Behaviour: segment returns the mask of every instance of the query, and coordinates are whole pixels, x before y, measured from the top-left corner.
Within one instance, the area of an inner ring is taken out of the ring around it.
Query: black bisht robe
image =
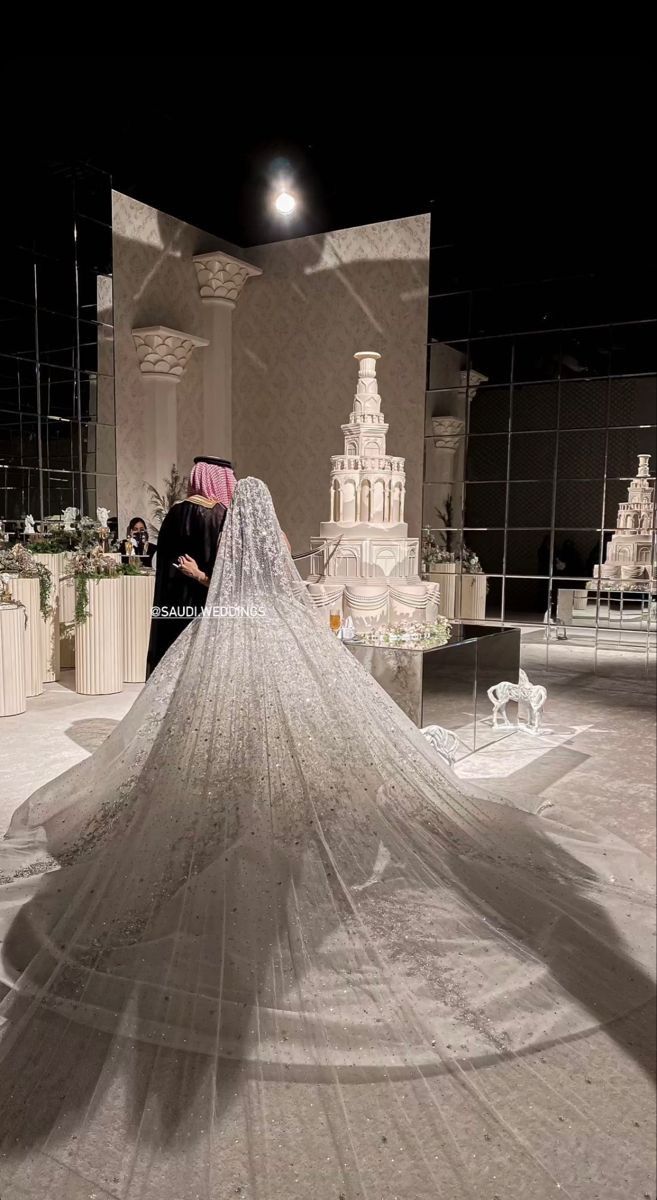
[[[207,603],[208,588],[183,573],[173,565],[181,555],[190,555],[207,576],[211,575],[227,510],[223,504],[197,495],[173,505],[165,517],[158,535],[154,600],[154,608],[185,610],[188,615],[173,618],[152,616],[148,656],[148,675],[152,672],[173,642]]]

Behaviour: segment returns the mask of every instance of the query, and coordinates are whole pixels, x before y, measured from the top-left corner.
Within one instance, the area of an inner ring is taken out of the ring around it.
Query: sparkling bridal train
[[[125,719],[95,754],[36,793],[18,809],[0,849],[3,999],[0,1008],[0,1195],[3,1200],[235,1200],[431,1200],[640,1196],[651,1188],[651,1165],[645,1147],[651,947],[650,872],[636,853],[613,838],[574,831],[485,798],[452,774],[420,733],[318,619],[282,540],[268,490],[259,480],[240,481],[228,514],[204,614],[175,642]]]

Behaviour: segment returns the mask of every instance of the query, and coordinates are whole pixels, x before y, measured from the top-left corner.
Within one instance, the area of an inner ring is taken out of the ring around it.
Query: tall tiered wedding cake
[[[628,490],[628,500],[619,504],[616,529],[607,548],[606,559],[600,568],[595,569],[594,574],[603,586],[609,581],[621,580],[621,587],[640,588],[642,580],[648,590],[654,591],[656,574],[654,532],[654,491],[649,472],[650,454],[640,454],[637,476],[632,480]]]
[[[386,453],[386,425],[377,388],[376,367],[380,354],[370,351],[355,353],[359,366],[357,387],[349,422],[343,425],[344,453],[332,456],[330,483],[330,520],[320,523],[320,536],[310,540],[314,551],[308,588],[316,605],[342,609],[343,617],[352,617],[357,630],[410,622],[432,623],[436,618],[439,586],[422,582],[418,574],[419,543],[417,538],[409,538],[404,516],[405,486],[404,459]]]

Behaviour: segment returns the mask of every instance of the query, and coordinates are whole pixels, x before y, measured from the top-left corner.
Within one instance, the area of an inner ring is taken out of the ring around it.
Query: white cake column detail
[[[211,251],[193,256],[200,296],[205,309],[205,331],[209,344],[204,359],[204,452],[230,459],[232,448],[232,313],[248,279],[263,274],[260,268],[219,251]]]
[[[153,431],[147,460],[144,464],[144,478],[158,486],[161,481],[168,476],[172,466],[178,459],[177,434],[177,386],[185,371],[195,349],[208,346],[208,339],[160,325],[133,329],[132,333],[142,378],[147,387],[147,406],[145,427]]]

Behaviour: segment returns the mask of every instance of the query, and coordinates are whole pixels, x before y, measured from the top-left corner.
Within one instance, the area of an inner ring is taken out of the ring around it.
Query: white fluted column
[[[209,346],[206,338],[159,325],[132,329],[132,333],[142,379],[147,386],[146,418],[145,425],[150,434],[148,441],[148,460],[144,464],[144,478],[158,485],[169,475],[172,465],[178,462],[177,431],[177,386],[195,349]]]
[[[230,459],[232,451],[232,314],[247,280],[262,274],[261,269],[220,251],[212,251],[193,256],[200,297],[205,309],[205,331],[208,341],[208,348],[204,356],[204,414],[203,445],[205,453]]]
[[[28,618],[25,636],[25,684],[27,697],[42,694],[45,669],[45,649],[41,631],[40,589],[38,578],[11,576],[9,586],[13,599],[23,605]]]
[[[155,580],[154,574],[128,575],[123,577],[123,592],[122,596],[123,612],[123,682],[145,682],[147,658]]]
[[[69,573],[72,552],[65,552],[62,556],[61,572],[59,583],[59,618],[60,640],[60,670],[73,669],[75,665],[75,641],[74,630],[75,608],[75,581]]]
[[[60,577],[63,573],[63,566],[65,559],[64,553],[35,553],[33,557],[50,571],[52,578],[50,605],[51,611],[48,617],[41,616],[41,633],[43,644],[44,682],[52,682],[58,680],[60,676],[60,611],[59,607]]]
[[[26,711],[25,662],[25,614],[23,608],[15,604],[4,604],[0,605],[0,717],[16,715]]]
[[[123,633],[122,576],[88,579],[88,615],[85,621],[75,628],[75,664],[76,692],[88,695],[100,695],[120,692],[123,687]]]

